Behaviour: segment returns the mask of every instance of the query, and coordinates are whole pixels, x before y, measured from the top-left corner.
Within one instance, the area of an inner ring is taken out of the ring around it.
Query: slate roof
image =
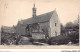
[[[20,23],[25,24],[30,24],[43,22],[49,21],[53,13],[55,13],[55,10],[53,11],[39,15],[33,18],[34,17],[23,20],[21,20]]]

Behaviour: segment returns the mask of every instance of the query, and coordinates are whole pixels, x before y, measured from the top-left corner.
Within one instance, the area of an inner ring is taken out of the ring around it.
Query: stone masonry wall
[[[55,13],[53,13],[54,15],[53,14],[50,20],[50,27],[49,31],[50,37],[52,37],[60,35],[60,22],[57,14],[55,10]]]

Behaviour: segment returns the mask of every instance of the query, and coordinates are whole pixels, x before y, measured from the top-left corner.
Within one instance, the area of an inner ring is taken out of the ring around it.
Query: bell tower
[[[33,13],[33,18],[36,17],[36,13],[35,2],[34,5],[32,9]]]

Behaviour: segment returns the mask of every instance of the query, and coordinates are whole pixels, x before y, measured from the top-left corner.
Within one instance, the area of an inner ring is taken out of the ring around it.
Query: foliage
[[[18,34],[14,33],[8,33],[4,32],[2,33],[1,34],[1,44],[6,44],[7,45],[14,44],[15,46],[16,42],[15,40],[19,39],[18,38]],[[18,41],[17,40],[17,42],[18,42]]]
[[[68,37],[69,37],[71,42],[74,43],[79,43],[79,16],[78,19],[73,22],[75,23],[69,22],[67,23],[65,27],[65,33],[67,33]],[[70,32],[68,35],[69,30]]]
[[[70,37],[71,42],[75,43],[79,43],[79,31],[75,31],[77,32],[72,32],[72,33],[67,36]]]
[[[65,27],[67,29],[72,29],[72,28],[74,24],[72,22],[68,22]]]
[[[64,35],[65,33],[65,28],[61,23],[61,35]]]
[[[49,44],[51,45],[58,44],[56,45],[64,44],[68,44],[70,38],[66,36],[60,35],[59,36],[53,37],[49,39]]]

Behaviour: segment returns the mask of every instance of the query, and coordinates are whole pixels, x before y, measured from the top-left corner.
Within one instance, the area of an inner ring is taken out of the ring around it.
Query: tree
[[[74,24],[72,22],[68,22],[65,27],[67,29],[72,29]]]
[[[61,25],[61,30],[64,30],[65,28],[62,23]]]
[[[74,32],[67,36],[70,37],[70,41],[74,43],[79,43],[79,31],[75,31],[77,32]]]
[[[77,19],[77,20],[74,21],[74,26],[73,26],[75,30],[78,29],[79,29],[79,15]]]
[[[61,35],[64,35],[65,33],[65,28],[61,23]]]

